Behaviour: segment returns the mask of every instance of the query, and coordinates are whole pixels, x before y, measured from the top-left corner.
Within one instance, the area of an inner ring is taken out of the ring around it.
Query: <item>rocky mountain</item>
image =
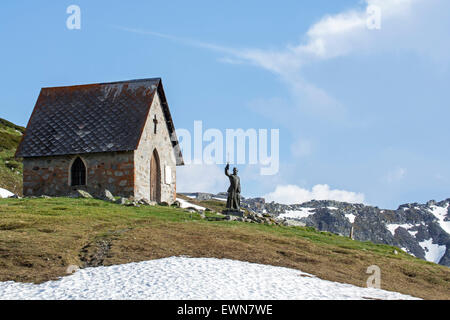
[[[356,240],[393,245],[419,258],[450,267],[450,198],[439,202],[431,200],[425,204],[412,203],[399,206],[397,210],[380,209],[376,207],[335,201],[324,200],[318,201],[314,200],[306,203],[288,205],[272,202],[266,203],[264,198],[242,198],[241,205],[251,211],[259,213],[267,213],[284,222],[291,225],[299,225],[315,227],[319,230],[349,236],[353,226],[353,238]],[[185,195],[202,200],[214,199],[226,200],[226,193],[220,193],[216,195],[205,193],[193,193]]]

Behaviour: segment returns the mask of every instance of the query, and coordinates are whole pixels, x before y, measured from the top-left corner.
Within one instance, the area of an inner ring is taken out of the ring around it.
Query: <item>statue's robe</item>
[[[227,175],[230,181],[230,186],[227,191],[228,195],[226,207],[228,209],[236,210],[240,211],[240,194],[241,192],[240,179],[237,175],[233,174],[229,174],[227,169],[225,169],[225,175]]]

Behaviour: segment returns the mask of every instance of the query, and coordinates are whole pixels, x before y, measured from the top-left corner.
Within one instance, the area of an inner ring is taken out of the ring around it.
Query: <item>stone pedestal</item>
[[[241,217],[245,216],[244,215],[244,211],[230,209],[226,209],[222,211],[222,214],[227,215],[231,215]]]

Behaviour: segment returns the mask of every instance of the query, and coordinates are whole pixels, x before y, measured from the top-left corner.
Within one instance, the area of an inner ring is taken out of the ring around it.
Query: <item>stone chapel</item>
[[[114,196],[131,197],[151,201],[173,203],[176,198],[176,166],[183,165],[183,161],[169,108],[160,78],[60,87],[42,88],[22,139],[15,156],[23,159],[23,196],[68,196],[79,188],[94,195],[102,195],[107,188]]]

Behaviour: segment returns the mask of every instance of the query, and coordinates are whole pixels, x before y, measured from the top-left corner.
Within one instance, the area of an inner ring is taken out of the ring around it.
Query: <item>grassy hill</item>
[[[4,119],[0,118],[0,187],[8,190],[16,194],[22,194],[22,163],[14,158],[15,151],[25,130],[25,128],[16,125]]]
[[[190,213],[183,209],[161,206],[128,207],[93,199],[37,198],[33,199],[0,199],[0,281],[13,280],[27,282],[40,282],[64,276],[69,265],[90,266],[120,264],[181,255],[235,259],[252,262],[300,269],[324,279],[357,285],[364,287],[368,278],[367,267],[375,264],[381,268],[381,288],[428,299],[450,299],[450,268],[427,262],[413,257],[394,247],[351,240],[347,238],[309,228],[280,226],[226,221],[210,221],[203,219],[196,213]],[[210,205],[218,207],[220,203],[216,202]]]
[[[195,214],[182,209],[161,206],[127,207],[98,200],[59,198],[39,199],[0,199],[0,281],[42,282],[66,275],[67,266],[76,265],[83,267],[118,264],[181,255],[235,259],[252,262],[294,268],[314,274],[323,279],[365,286],[368,276],[367,267],[374,264],[381,267],[381,288],[428,299],[450,299],[450,268],[444,267],[415,258],[391,246],[355,241],[325,232],[320,232],[310,228],[277,226],[225,221],[208,221]],[[14,153],[25,129],[0,118],[0,186],[17,194],[22,193],[22,163],[14,158]],[[198,201],[190,199],[193,203],[209,208],[213,211],[220,211],[224,204],[220,201]]]

